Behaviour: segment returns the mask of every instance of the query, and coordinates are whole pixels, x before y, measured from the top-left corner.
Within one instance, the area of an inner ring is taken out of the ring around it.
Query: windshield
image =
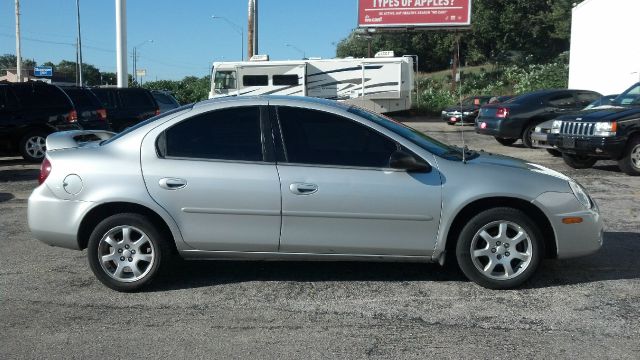
[[[640,105],[640,83],[637,83],[618,96],[613,100],[611,104],[615,106],[630,106]]]
[[[410,127],[404,125],[388,117],[354,106],[348,109],[349,112],[367,119],[401,136],[433,154],[449,160],[462,160],[462,152],[459,148],[448,145],[430,137],[423,133]]]
[[[236,89],[236,71],[216,71],[214,79],[214,90]]]

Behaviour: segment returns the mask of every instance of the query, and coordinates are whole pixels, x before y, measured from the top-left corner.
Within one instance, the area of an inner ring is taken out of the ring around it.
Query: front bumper
[[[547,133],[535,132],[533,132],[531,136],[533,147],[540,148],[554,148],[548,144],[547,137],[548,139]]]
[[[94,204],[90,202],[67,200],[63,200],[56,197],[46,185],[40,185],[31,194],[28,201],[28,225],[33,235],[36,239],[49,245],[78,250],[80,250],[77,237],[80,221]]]
[[[577,136],[561,134],[549,134],[547,137],[548,144],[564,153],[580,155],[586,155],[597,158],[608,159],[618,159],[623,156],[626,144],[626,138],[606,137],[593,137]]]
[[[598,251],[603,245],[603,239],[604,227],[603,220],[595,203],[592,209],[585,209],[577,200],[573,194],[569,193],[548,192],[542,194],[532,202],[544,211],[550,221],[554,231],[556,239],[557,257],[560,259],[578,257],[592,254]],[[562,220],[571,217],[578,217],[582,218],[582,222],[577,224],[564,224]]]

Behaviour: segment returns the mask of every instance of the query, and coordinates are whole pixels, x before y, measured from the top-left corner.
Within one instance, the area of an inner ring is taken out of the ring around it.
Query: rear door
[[[275,163],[269,157],[269,150],[272,146],[271,136],[267,143],[262,131],[263,123],[259,106],[244,106],[198,113],[178,122],[171,121],[150,132],[143,141],[141,158],[144,178],[149,193],[155,201],[170,213],[177,223],[186,243],[198,250],[221,251],[248,251],[271,252],[277,251],[280,232],[281,216],[280,186]]]

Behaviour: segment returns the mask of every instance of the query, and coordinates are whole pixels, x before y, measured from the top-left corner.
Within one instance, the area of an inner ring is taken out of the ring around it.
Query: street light
[[[133,47],[133,52],[132,56],[133,64],[133,77],[137,82],[137,58],[138,54],[137,53],[137,49],[141,48],[143,46],[148,43],[152,43],[155,41],[153,40],[146,40]]]
[[[242,27],[236,24],[225,17],[213,15],[212,14],[211,19],[215,20],[218,19],[222,20],[226,22],[233,27],[235,31],[239,33],[241,36],[241,60],[244,61],[244,32]]]
[[[289,43],[285,43],[285,46],[290,47],[302,54],[303,59],[306,59],[306,55],[305,51],[302,50],[294,45]]]

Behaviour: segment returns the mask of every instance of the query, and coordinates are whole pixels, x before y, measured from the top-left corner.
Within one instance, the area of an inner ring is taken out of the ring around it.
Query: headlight
[[[585,189],[580,185],[577,183],[573,181],[569,181],[569,184],[577,200],[584,206],[588,209],[591,209],[593,205],[591,200]]]
[[[595,123],[594,134],[594,136],[610,137],[616,135],[617,128],[617,124],[614,120],[613,122],[601,122]]]
[[[559,134],[561,129],[562,121],[558,120],[554,120],[556,121],[553,121],[551,131],[552,134]]]
[[[540,127],[535,127],[535,128],[534,132],[539,133],[543,132],[542,131],[542,128]]]
[[[445,115],[447,113],[444,109],[441,113],[443,115]]]
[[[463,112],[463,115],[466,116],[473,114],[473,112]]]

